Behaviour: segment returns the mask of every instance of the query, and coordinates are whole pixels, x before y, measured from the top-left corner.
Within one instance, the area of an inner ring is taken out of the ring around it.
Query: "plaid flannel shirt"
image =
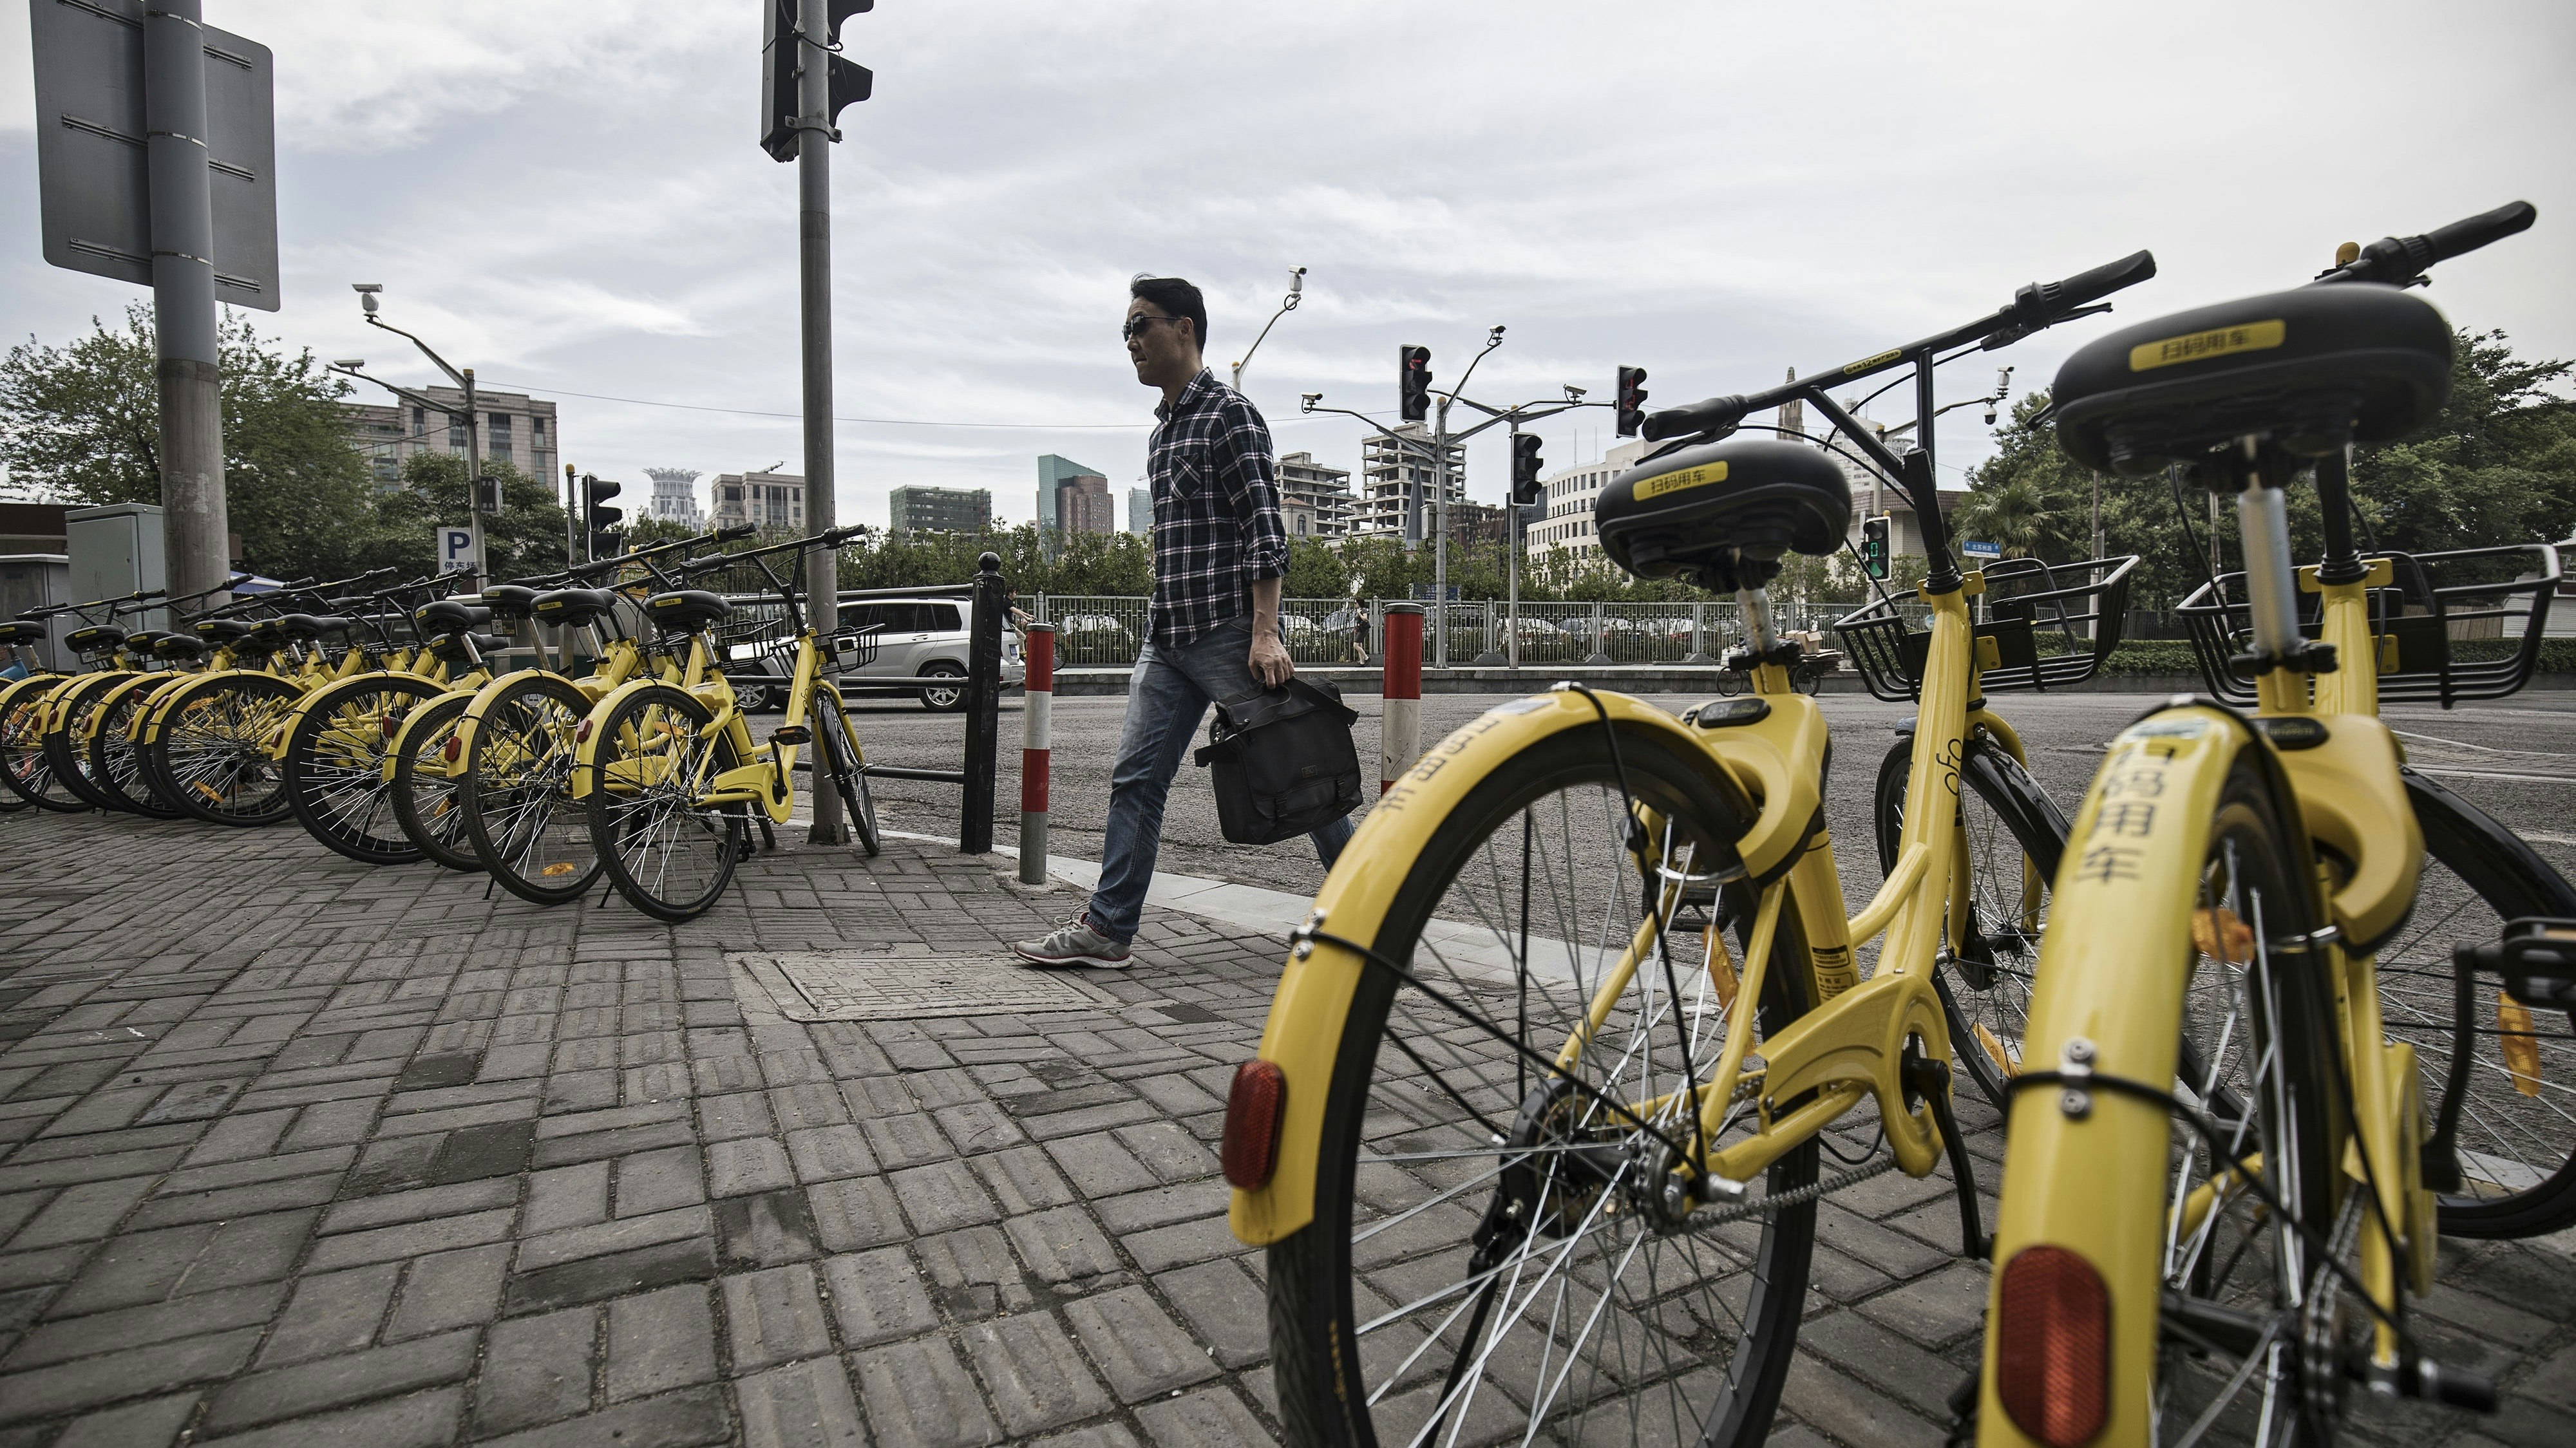
[[[1203,368],[1174,402],[1157,405],[1158,424],[1149,442],[1149,476],[1154,512],[1154,580],[1148,634],[1158,648],[1180,647],[1225,621],[1249,612],[1251,585],[1258,580],[1285,576],[1289,551],[1278,503],[1272,439],[1259,413],[1247,400]]]

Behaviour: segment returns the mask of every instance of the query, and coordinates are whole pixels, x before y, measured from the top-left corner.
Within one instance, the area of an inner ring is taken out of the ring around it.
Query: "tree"
[[[417,453],[404,461],[402,489],[378,497],[373,525],[359,567],[395,567],[407,573],[427,573],[435,568],[434,532],[440,526],[465,524],[471,512],[465,458],[453,453]],[[567,515],[548,484],[531,478],[506,461],[484,459],[485,474],[503,481],[503,512],[483,519],[486,563],[490,578],[503,580],[556,572],[567,566]]]
[[[230,529],[242,539],[239,563],[276,576],[348,573],[358,542],[371,534],[372,490],[363,456],[347,441],[341,400],[350,384],[321,368],[308,349],[292,353],[257,334],[244,314],[226,309],[219,335],[226,488]],[[60,348],[29,339],[0,358],[0,460],[14,494],[73,504],[156,503],[160,500],[155,337],[149,309],[138,303],[128,308],[123,329],[111,331],[93,317],[91,332]]]

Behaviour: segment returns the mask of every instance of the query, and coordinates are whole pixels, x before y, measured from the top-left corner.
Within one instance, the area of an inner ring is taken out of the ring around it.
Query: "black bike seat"
[[[656,627],[668,632],[686,633],[699,631],[730,614],[733,606],[718,594],[705,590],[687,589],[652,595],[644,604],[647,615]]]
[[[413,615],[414,621],[425,631],[442,633],[470,629],[490,621],[493,610],[464,603],[454,599],[441,599],[422,606]]]
[[[616,596],[608,590],[574,588],[550,591],[536,596],[532,604],[533,616],[544,623],[576,627],[612,613],[616,602]]]
[[[525,619],[532,616],[532,607],[538,595],[536,590],[521,585],[497,584],[483,588],[479,596],[482,603],[494,617],[506,619]]]
[[[254,624],[238,619],[202,619],[194,622],[192,628],[198,637],[220,645],[245,638],[254,631]]]
[[[1841,467],[1820,449],[1772,439],[1731,437],[1664,453],[1618,475],[1602,490],[1594,512],[1603,550],[1618,566],[1639,577],[1677,576],[1733,579],[1739,559],[1774,561],[1786,551],[1823,557],[1841,549],[1851,516],[1851,487]]]
[[[17,645],[41,642],[46,636],[46,624],[36,620],[18,619],[0,625],[0,644]]]

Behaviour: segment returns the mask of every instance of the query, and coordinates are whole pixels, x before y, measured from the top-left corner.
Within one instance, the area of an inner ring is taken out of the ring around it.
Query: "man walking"
[[[1135,666],[1113,776],[1098,887],[1082,914],[1041,939],[1015,944],[1017,955],[1034,965],[1125,968],[1154,868],[1167,793],[1211,703],[1236,700],[1285,683],[1294,671],[1277,623],[1289,548],[1278,509],[1271,438],[1260,415],[1239,393],[1217,381],[1202,359],[1207,320],[1200,289],[1179,278],[1138,277],[1133,283],[1122,335],[1139,383],[1162,391],[1148,453],[1156,551],[1148,636]],[[1347,816],[1311,834],[1318,855],[1328,869],[1354,830]]]

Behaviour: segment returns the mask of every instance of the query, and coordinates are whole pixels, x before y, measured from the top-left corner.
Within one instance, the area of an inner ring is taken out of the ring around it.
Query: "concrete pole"
[[[797,52],[799,135],[798,175],[799,187],[800,293],[803,376],[803,427],[806,529],[811,535],[836,528],[834,461],[829,136],[828,0],[799,0]],[[826,634],[837,631],[837,550],[819,546],[807,552],[805,589],[808,625]],[[847,844],[851,837],[838,794],[816,777],[809,842],[827,845]]]
[[[1436,630],[1435,655],[1437,666],[1445,670],[1449,665],[1448,601],[1446,567],[1449,536],[1447,508],[1448,498],[1448,431],[1449,397],[1444,396],[1438,405],[1434,444],[1434,460],[1435,580],[1432,616]]]
[[[157,0],[144,11],[146,149],[160,404],[158,438],[168,587],[171,594],[183,596],[221,585],[229,577],[228,514],[224,482],[218,317],[215,294],[203,31],[200,0]],[[210,596],[209,606],[226,602],[229,593]]]
[[[473,367],[461,369],[467,434],[469,526],[472,538],[472,558],[475,588],[491,581],[487,556],[483,514],[478,505],[482,455],[480,438],[483,419],[479,411],[479,396]]]

